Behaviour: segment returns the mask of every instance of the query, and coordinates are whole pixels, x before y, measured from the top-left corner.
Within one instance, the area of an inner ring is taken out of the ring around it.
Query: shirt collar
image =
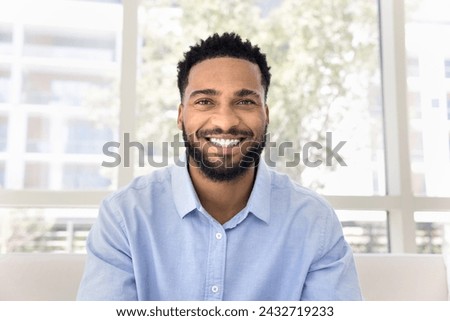
[[[186,156],[184,155],[180,157],[180,162],[172,166],[171,181],[173,195],[176,208],[181,218],[182,218],[191,212],[196,209],[200,209],[201,205],[196,193],[189,175],[188,170]]]
[[[188,171],[186,158],[184,157],[182,160],[181,164],[177,164],[172,167],[172,172],[171,179],[172,189],[175,205],[181,218],[183,218],[192,211],[196,209],[200,210],[202,207],[194,188]],[[270,214],[271,175],[267,166],[262,159],[258,166],[255,182],[248,202],[246,207],[249,213],[251,213],[258,218],[267,223],[269,222]]]
[[[265,162],[261,159],[258,166],[256,177],[252,191],[249,200],[247,204],[248,211],[263,221],[267,223],[269,222],[270,214],[271,187],[271,174]]]

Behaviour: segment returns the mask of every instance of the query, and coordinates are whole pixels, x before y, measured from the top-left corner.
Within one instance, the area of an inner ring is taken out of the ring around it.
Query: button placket
[[[226,259],[226,235],[223,227],[216,222],[211,225],[210,244],[209,251],[208,268],[206,288],[206,300],[221,300],[223,296],[223,289]]]

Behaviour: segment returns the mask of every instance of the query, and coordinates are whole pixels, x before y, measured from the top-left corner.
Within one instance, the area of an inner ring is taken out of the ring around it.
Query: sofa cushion
[[[36,254],[14,253],[0,256],[0,300],[46,300],[50,301],[63,300],[75,300],[80,280],[84,269],[85,255],[77,254]]]
[[[355,259],[364,298],[372,301],[383,300],[387,301],[404,300],[416,300],[420,301],[435,300],[448,300],[447,277],[446,267],[443,255],[423,254],[357,254]]]

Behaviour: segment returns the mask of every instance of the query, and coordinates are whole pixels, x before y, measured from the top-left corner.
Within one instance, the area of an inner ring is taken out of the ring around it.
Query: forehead
[[[244,59],[225,57],[219,57],[205,60],[193,66],[189,72],[188,81],[186,92],[203,88],[219,88],[223,87],[246,88],[254,90],[262,90],[261,73],[258,65],[249,61]]]

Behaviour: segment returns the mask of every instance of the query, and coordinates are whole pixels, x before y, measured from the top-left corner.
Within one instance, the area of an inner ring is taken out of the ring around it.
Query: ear
[[[266,120],[266,124],[269,124],[270,120],[269,122],[270,119],[269,114],[269,108],[267,104],[266,103],[265,108]]]
[[[182,130],[183,116],[183,104],[180,104],[178,107],[178,114],[177,121],[177,125],[180,130]]]

